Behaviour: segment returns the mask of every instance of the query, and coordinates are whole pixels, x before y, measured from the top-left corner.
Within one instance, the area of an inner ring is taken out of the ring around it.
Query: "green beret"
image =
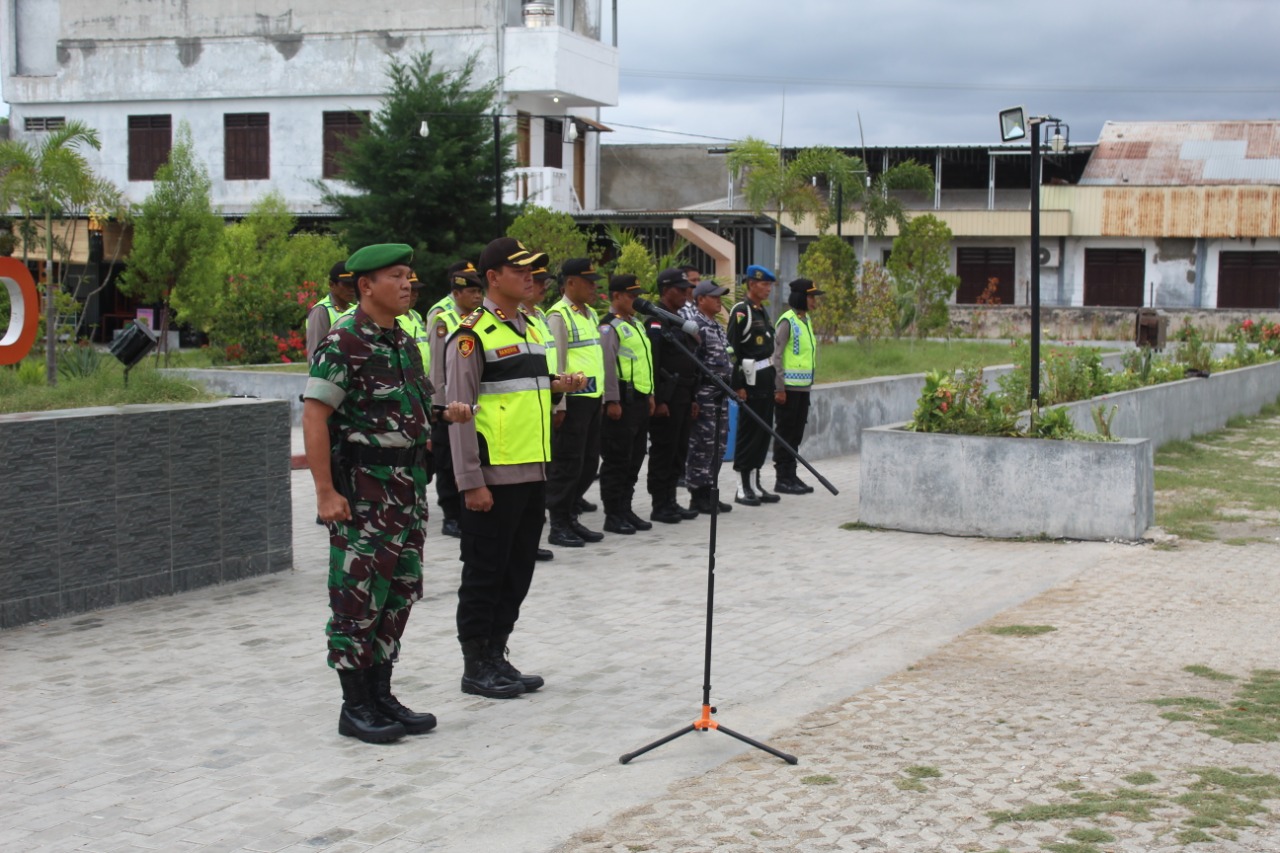
[[[389,243],[365,246],[352,254],[346,261],[346,270],[356,276],[395,265],[409,265],[413,257],[413,249],[410,245]]]

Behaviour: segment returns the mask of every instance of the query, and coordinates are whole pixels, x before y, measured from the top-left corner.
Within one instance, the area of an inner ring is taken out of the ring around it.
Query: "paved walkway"
[[[441,537],[433,520],[427,548],[427,599],[414,608],[397,682],[400,698],[441,718],[439,731],[382,748],[336,736],[339,684],[324,664],[325,536],[316,525],[309,472],[293,472],[296,571],[0,633],[0,850],[363,850],[538,851],[556,849],[704,850],[708,819],[734,837],[734,849],[859,849],[849,838],[896,832],[886,850],[986,849],[1007,841],[967,849],[950,843],[945,822],[910,843],[899,827],[918,820],[883,803],[848,836],[825,827],[818,836],[789,834],[794,813],[778,812],[767,843],[712,802],[793,799],[796,778],[821,772],[839,777],[842,785],[805,788],[804,815],[828,801],[847,816],[859,813],[863,783],[910,762],[936,732],[983,712],[968,703],[1000,686],[1003,666],[976,665],[937,683],[907,670],[974,626],[1073,579],[1106,577],[1133,564],[1154,566],[1140,578],[1150,607],[1161,607],[1163,560],[1188,558],[1104,543],[999,542],[840,529],[856,516],[857,460],[849,456],[819,465],[842,492],[784,499],[780,506],[736,509],[720,519],[713,697],[725,725],[796,752],[802,763],[792,768],[722,735],[690,735],[621,767],[616,757],[695,719],[701,698],[706,580],[707,522],[686,523],[558,554],[540,566],[513,647],[515,662],[548,678],[544,691],[505,703],[459,693],[461,662],[453,632],[457,541]],[[1128,653],[1119,617],[1081,649],[1097,661]],[[1076,648],[1042,640],[1041,666],[1072,669]],[[1189,659],[1239,671],[1224,640],[1217,655],[1185,653]],[[911,736],[883,728],[903,712],[918,724]],[[744,771],[763,788],[724,784]],[[1117,587],[1115,607],[1133,600],[1132,588]],[[1073,618],[1087,629],[1092,602]],[[836,846],[814,846],[818,838],[846,838]],[[830,741],[815,734],[849,725]],[[1055,747],[1068,757],[1071,731]]]

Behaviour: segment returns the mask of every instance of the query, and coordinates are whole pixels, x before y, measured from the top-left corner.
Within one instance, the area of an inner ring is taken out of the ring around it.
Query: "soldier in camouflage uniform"
[[[396,321],[411,306],[411,247],[399,243],[364,247],[352,255],[345,266],[356,277],[360,307],[338,319],[312,357],[305,397],[303,423],[308,462],[315,481],[319,518],[328,525],[331,539],[329,582],[331,616],[327,628],[329,665],[338,671],[344,696],[338,733],[374,743],[390,742],[408,733],[423,733],[436,726],[434,715],[410,711],[390,691],[391,674],[412,604],[422,597],[422,553],[428,477],[426,463],[431,390],[416,343]],[[445,411],[449,420],[470,418],[470,408],[459,405]]]
[[[690,509],[709,514],[713,510],[712,489],[727,447],[728,420],[727,401],[723,391],[703,375],[695,394],[698,413],[692,426],[684,478],[691,493]],[[722,297],[729,289],[708,281],[699,283],[694,290],[694,304],[698,310],[693,318],[699,327],[700,341],[695,353],[698,359],[728,384],[733,370],[725,331],[717,319],[722,309]],[[731,511],[732,505],[718,501],[714,508],[722,513]]]

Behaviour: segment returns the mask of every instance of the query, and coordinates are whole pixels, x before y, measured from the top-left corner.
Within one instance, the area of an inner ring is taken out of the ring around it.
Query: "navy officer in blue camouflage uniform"
[[[701,513],[712,513],[712,488],[727,447],[728,417],[728,402],[722,389],[701,375],[695,395],[698,411],[692,427],[685,469],[685,479],[691,494],[690,508]],[[698,326],[701,337],[694,355],[728,385],[732,371],[726,334],[717,319],[722,309],[722,298],[729,289],[707,281],[698,284],[693,291],[693,303],[698,311],[693,317]],[[719,501],[716,509],[722,513],[731,511],[732,505]]]

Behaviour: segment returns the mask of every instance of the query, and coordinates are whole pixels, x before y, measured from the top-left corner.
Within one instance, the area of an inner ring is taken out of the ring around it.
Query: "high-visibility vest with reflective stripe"
[[[421,355],[423,366],[424,374],[430,369],[430,354],[426,330],[421,317],[416,310],[410,309],[407,313],[397,316],[396,321],[402,330],[413,339]]]
[[[330,329],[333,326],[339,316],[352,310],[355,306],[349,306],[347,311],[340,311],[332,304],[332,295],[329,294],[320,299],[313,307],[320,306],[324,306],[328,314]],[[310,311],[304,319],[304,336],[305,336],[309,322]]]
[[[523,309],[527,320],[537,329],[544,342],[546,351],[548,371],[550,375],[555,375],[558,369],[555,339],[546,320],[545,316],[539,308],[533,310]]]
[[[432,319],[434,325],[433,312],[436,312],[436,316],[443,320],[446,326],[447,334],[451,334],[456,331],[460,324],[462,317],[458,314],[457,305],[451,295],[444,297],[428,309],[426,316]]]
[[[587,378],[587,386],[581,391],[572,393],[577,397],[600,398],[603,393],[604,376],[603,353],[600,344],[597,314],[588,306],[584,306],[587,317],[572,309],[572,303],[563,298],[548,312],[560,314],[566,324],[567,348],[566,373],[582,372]]]
[[[481,464],[493,466],[549,462],[551,453],[550,424],[552,407],[549,376],[546,369],[545,347],[536,326],[526,323],[526,333],[523,338],[508,325],[483,308],[481,316],[469,315],[463,326],[479,338],[481,354],[484,359],[475,418],[476,429],[481,439]]]
[[[783,373],[784,384],[788,386],[808,386],[813,384],[814,380],[816,360],[816,350],[814,337],[807,316],[803,318],[798,317],[793,310],[788,310],[779,319],[776,328],[784,322],[790,323],[790,337],[782,355],[782,364],[778,367]]]
[[[632,385],[638,393],[647,395],[653,391],[653,370],[651,344],[646,333],[632,322],[615,316],[608,321],[618,338],[619,343],[618,360],[618,379]]]

